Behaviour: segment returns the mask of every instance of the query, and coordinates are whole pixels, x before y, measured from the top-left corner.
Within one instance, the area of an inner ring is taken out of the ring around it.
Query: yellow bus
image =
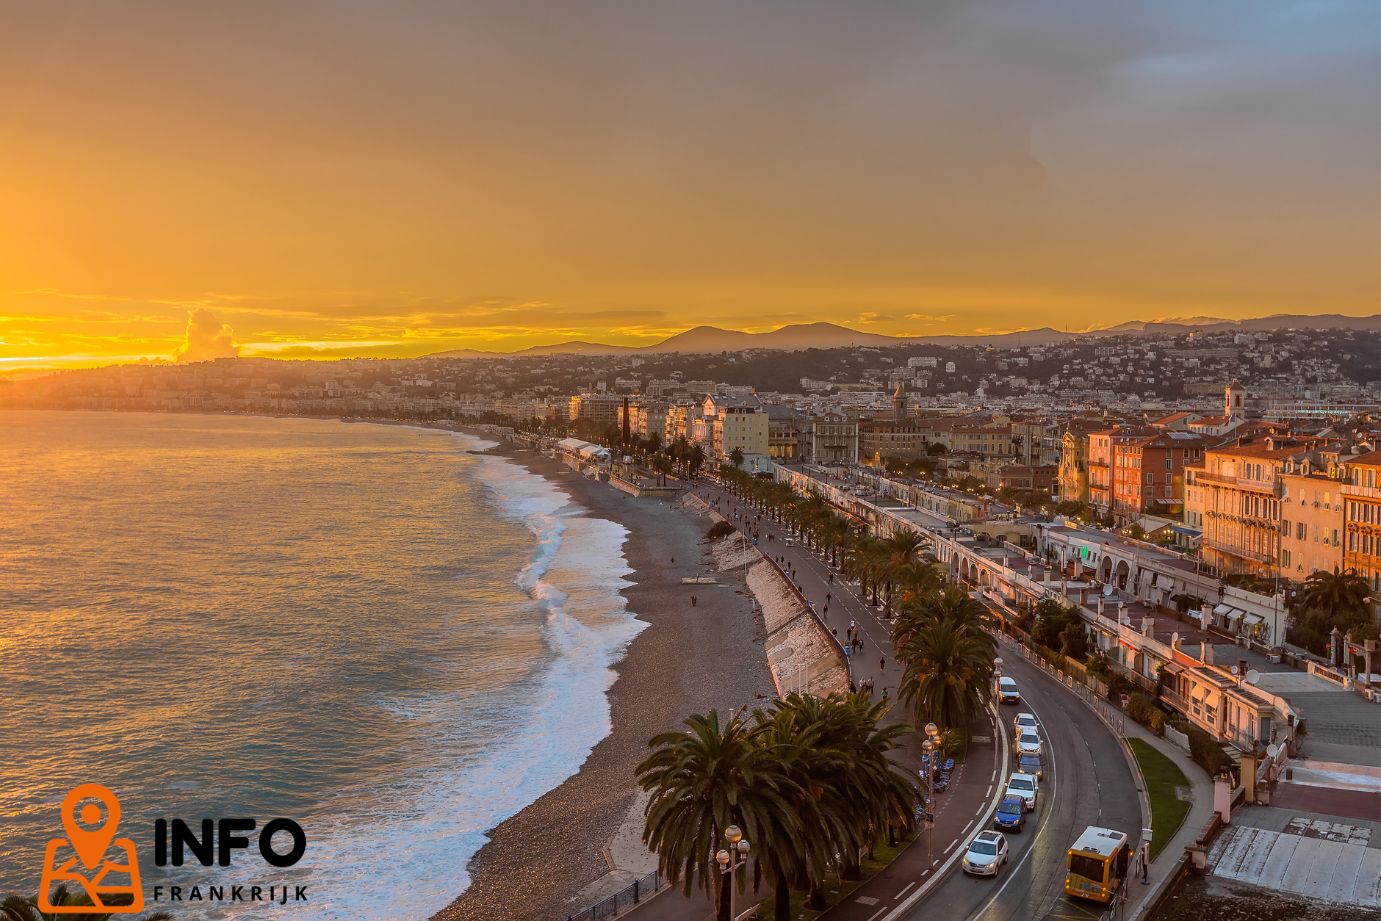
[[[1067,852],[1067,872],[1064,884],[1065,895],[1107,903],[1126,881],[1132,854],[1127,835],[1115,830],[1092,826],[1086,829]]]

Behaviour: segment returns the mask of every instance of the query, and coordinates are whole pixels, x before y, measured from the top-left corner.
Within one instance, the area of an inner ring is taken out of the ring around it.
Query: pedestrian
[[[857,693],[858,689],[854,681],[851,679],[849,683],[849,690],[851,694]]]
[[[884,703],[888,701],[889,693],[889,689],[885,686],[882,693],[882,700]]]
[[[881,657],[879,667],[880,671],[885,671],[885,657]]]
[[[1148,885],[1149,860],[1149,852],[1147,843],[1143,843],[1140,852],[1141,881],[1143,885]]]
[[[697,599],[695,595],[692,595],[690,599],[692,607],[696,607],[697,603]]]
[[[827,600],[823,608],[823,615],[827,617],[829,610],[829,605]]]
[[[832,593],[828,592],[827,591],[826,600],[827,605],[828,603],[832,598]]]
[[[837,635],[838,633],[837,628],[832,628],[832,634],[837,641]]]
[[[851,651],[850,647],[846,645],[844,648],[844,652],[846,659],[846,664],[851,658]]]

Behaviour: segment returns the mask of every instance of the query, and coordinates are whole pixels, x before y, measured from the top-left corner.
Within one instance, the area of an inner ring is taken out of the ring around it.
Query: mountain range
[[[536,357],[553,355],[704,354],[761,349],[793,351],[850,347],[896,347],[929,344],[940,345],[980,345],[1001,348],[1053,344],[1079,339],[1129,335],[1179,335],[1195,332],[1239,331],[1248,332],[1288,328],[1372,330],[1381,332],[1381,315],[1356,317],[1334,314],[1316,315],[1284,315],[1238,320],[1207,317],[1175,318],[1151,321],[1131,321],[1105,328],[1078,332],[1062,331],[1047,327],[996,334],[952,335],[901,337],[863,332],[828,322],[787,325],[767,332],[753,333],[701,325],[646,346],[625,346],[576,341],[533,347],[509,353],[467,349],[444,351],[425,356],[432,358]]]

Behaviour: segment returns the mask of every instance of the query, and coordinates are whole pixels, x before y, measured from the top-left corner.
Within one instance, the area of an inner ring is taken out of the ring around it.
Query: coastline
[[[533,919],[564,917],[656,867],[639,845],[642,803],[633,770],[645,756],[649,737],[678,727],[687,715],[717,707],[721,712],[774,695],[765,649],[763,622],[742,586],[725,577],[719,585],[685,586],[682,577],[719,574],[708,546],[699,543],[709,518],[693,517],[665,500],[634,498],[604,483],[588,480],[557,461],[507,442],[487,450],[546,479],[591,517],[611,519],[629,531],[622,551],[632,571],[622,592],[628,612],[647,624],[613,667],[616,677],[608,695],[612,727],[573,776],[489,832],[489,840],[469,863],[470,886],[433,919],[441,921],[486,917]],[[462,427],[434,426],[493,441],[491,436]],[[699,602],[693,609],[688,599],[694,590]]]

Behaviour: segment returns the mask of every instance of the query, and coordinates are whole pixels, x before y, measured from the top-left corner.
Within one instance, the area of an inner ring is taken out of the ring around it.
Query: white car
[[[1015,755],[1018,759],[1022,755],[1042,755],[1043,751],[1042,743],[1039,734],[1034,730],[1028,729],[1022,731],[1017,739]]]
[[[1014,733],[1019,735],[1024,731],[1029,729],[1034,730],[1039,730],[1039,723],[1034,713],[1027,712],[1018,713],[1014,720]]]
[[[962,868],[966,873],[983,876],[996,876],[999,870],[1008,861],[1008,847],[1004,834],[994,831],[982,831],[972,840],[962,860]]]
[[[1038,804],[1038,790],[1039,782],[1036,776],[1025,773],[1013,773],[1009,778],[1006,788],[1006,794],[1020,797],[1023,801],[1028,812],[1035,810]]]
[[[998,679],[998,691],[1000,702],[1004,704],[1021,704],[1021,696],[1017,684],[1014,679],[1005,676]]]

